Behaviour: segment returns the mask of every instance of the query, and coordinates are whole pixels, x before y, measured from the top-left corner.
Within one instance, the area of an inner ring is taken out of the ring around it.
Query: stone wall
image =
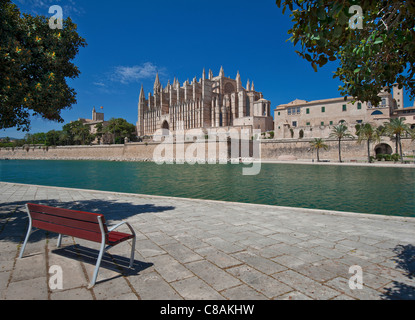
[[[55,147],[43,148],[45,147],[16,148],[13,150],[10,148],[2,148],[0,151],[0,158],[19,159],[35,159],[60,160],[94,160],[98,159],[103,160],[132,160],[143,161],[152,159],[154,150],[156,144],[132,143],[131,144],[121,145],[89,146],[75,146]]]
[[[197,143],[190,142],[186,142],[181,150],[175,145],[172,149],[166,148],[155,142],[145,143],[131,143],[124,145],[86,146],[53,147],[45,148],[40,147],[20,148],[0,148],[0,159],[25,159],[48,160],[103,160],[126,161],[153,161],[155,153],[162,158],[166,159],[170,158],[168,155],[181,159],[189,155],[193,155],[195,159],[213,160],[211,155],[218,160],[231,156],[231,143],[224,142],[218,142],[209,150],[206,144],[202,141]],[[296,140],[261,140],[261,159],[270,161],[285,160],[288,158],[310,161],[316,158],[316,151],[310,150],[310,143],[311,139],[300,139]],[[367,161],[367,156],[366,143],[364,142],[360,145],[354,140],[349,141],[342,141],[342,159],[345,161]],[[320,150],[320,160],[338,161],[338,142],[335,140],[326,140],[325,143],[329,146],[328,150]],[[415,143],[408,139],[403,139],[402,142],[404,153],[408,155],[415,155]],[[390,146],[395,153],[395,143],[389,139],[386,139],[381,142]],[[375,145],[371,143],[371,154],[375,156]],[[251,141],[250,150],[251,155],[253,146]],[[232,154],[241,154],[237,152]]]
[[[299,160],[309,160],[316,159],[316,151],[310,149],[310,142],[314,139],[291,139],[289,140],[268,140],[262,141],[261,154],[262,160],[278,160],[290,157],[293,157]],[[358,144],[356,140],[341,140],[341,150],[342,160],[347,161],[367,161],[367,142],[363,140],[362,144]],[[339,156],[338,141],[333,139],[328,139],[323,141],[328,146],[328,150],[320,149],[320,160],[324,160],[337,161]],[[403,153],[407,155],[415,155],[415,142],[413,142],[409,139],[402,139],[402,143]],[[372,156],[376,156],[375,149],[379,144],[386,144],[390,146],[395,153],[395,142],[388,138],[383,140],[379,143],[371,143],[370,147]]]

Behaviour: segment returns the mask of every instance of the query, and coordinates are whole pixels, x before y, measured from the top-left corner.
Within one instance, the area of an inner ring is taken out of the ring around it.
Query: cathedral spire
[[[254,82],[252,81],[251,87],[251,91],[255,91]]]
[[[144,99],[145,99],[145,95],[143,87],[143,85],[141,85],[141,89],[139,99],[140,101]]]
[[[241,91],[242,86],[241,79],[239,72],[238,70],[236,78],[237,90],[238,92]]]
[[[223,67],[222,65],[220,71],[219,75],[220,77],[224,77],[225,76]]]
[[[157,72],[155,81],[154,86],[154,93],[159,92],[161,87],[159,76],[158,72]]]
[[[248,91],[250,91],[250,83],[249,78],[247,82],[246,89]]]
[[[202,79],[203,80],[207,79],[206,78],[206,75],[205,68],[203,68]]]

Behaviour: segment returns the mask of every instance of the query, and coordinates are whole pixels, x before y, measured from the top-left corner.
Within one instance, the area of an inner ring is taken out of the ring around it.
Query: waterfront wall
[[[186,142],[182,148],[175,146],[163,147],[157,142],[141,143],[130,143],[123,145],[86,146],[46,147],[0,148],[0,159],[22,159],[45,160],[101,160],[124,161],[153,161],[155,154],[167,159],[172,155],[174,159],[186,159],[186,155],[193,154],[197,159],[214,160],[221,160],[231,157],[231,143],[224,141],[211,145],[208,150],[208,143],[200,143]],[[296,140],[261,140],[260,144],[261,150],[261,159],[269,161],[300,160],[309,161],[316,159],[316,152],[310,149],[310,140],[300,139]],[[367,161],[366,141],[359,145],[354,139],[341,142],[342,157],[343,161]],[[334,140],[325,140],[329,150],[320,150],[320,160],[338,161],[338,142]],[[415,143],[408,139],[402,139],[403,151],[407,155],[414,155],[415,149]],[[389,139],[385,139],[381,143],[390,147],[395,153],[395,143]],[[257,153],[252,151],[256,146],[250,141],[249,146],[251,156]],[[375,149],[380,143],[371,144],[371,154],[375,156]]]

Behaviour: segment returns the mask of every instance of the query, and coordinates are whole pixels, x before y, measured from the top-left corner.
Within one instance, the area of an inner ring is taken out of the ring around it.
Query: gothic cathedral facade
[[[262,93],[256,91],[253,83],[248,82],[245,89],[243,88],[239,71],[234,79],[226,77],[222,67],[219,75],[214,77],[211,69],[207,77],[204,69],[202,78],[197,81],[196,76],[191,83],[187,80],[182,86],[176,78],[171,85],[169,81],[164,89],[160,83],[159,75],[157,74],[154,85],[153,94],[149,93],[147,100],[142,86],[138,105],[138,115],[137,130],[138,136],[150,136],[160,129],[167,129],[172,132],[197,128],[224,128],[255,129],[264,132],[273,130],[274,123],[270,112],[271,108],[271,102],[263,98]]]

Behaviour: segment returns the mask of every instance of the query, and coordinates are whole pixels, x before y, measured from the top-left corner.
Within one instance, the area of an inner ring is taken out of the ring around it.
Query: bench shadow
[[[415,246],[410,244],[408,245],[400,245],[396,246],[393,250],[396,254],[396,258],[392,259],[396,264],[396,268],[404,271],[404,275],[410,280],[406,283],[395,280],[390,287],[384,290],[383,299],[390,300],[415,300],[415,285],[413,285],[415,277]]]
[[[97,284],[102,283],[124,276],[129,276],[138,275],[142,271],[154,265],[153,263],[145,262],[137,260],[134,260],[133,267],[129,268],[130,261],[129,257],[126,257],[105,252],[99,269],[106,269],[120,274],[110,278],[97,281]],[[81,262],[95,266],[97,262],[99,251],[94,249],[77,244],[55,249],[51,251],[52,253],[69,259],[80,260]],[[88,274],[88,277],[92,278],[92,274]]]

